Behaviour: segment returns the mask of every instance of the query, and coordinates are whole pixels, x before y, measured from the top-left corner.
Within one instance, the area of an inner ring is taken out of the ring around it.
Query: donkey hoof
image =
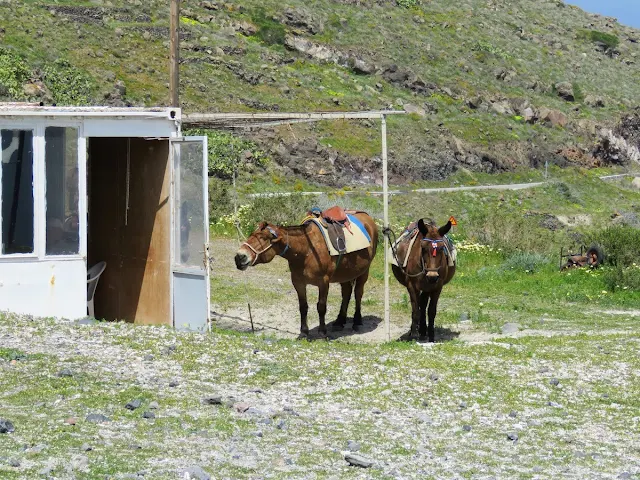
[[[360,324],[358,324],[354,323],[352,326],[352,330],[356,332],[360,330]]]

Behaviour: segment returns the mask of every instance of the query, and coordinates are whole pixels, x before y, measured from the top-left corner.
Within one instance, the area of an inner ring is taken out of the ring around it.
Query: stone
[[[15,431],[15,428],[13,424],[8,420],[4,419],[0,419],[0,434],[3,433],[11,433]]]
[[[8,462],[10,467],[17,468],[21,466],[21,464],[20,460],[14,458],[10,458]]]
[[[552,110],[547,116],[545,120],[548,120],[552,126],[556,126],[565,127],[568,122],[568,118],[565,114],[561,112],[556,110]]]
[[[596,108],[600,108],[605,107],[605,103],[602,97],[600,97],[592,95],[589,95],[585,97],[584,102],[586,105]]]
[[[109,422],[112,420],[109,418],[102,414],[97,414],[93,413],[88,415],[87,416],[85,420],[88,422],[93,423],[102,423]]]
[[[567,101],[572,102],[575,100],[575,96],[573,86],[570,82],[558,82],[554,87],[557,94],[562,98]]]
[[[561,406],[559,403],[551,401],[550,401],[546,404],[554,408],[562,408],[562,404]]]
[[[234,409],[239,413],[243,413],[247,411],[250,407],[248,404],[240,402],[233,404]]]
[[[286,421],[285,423],[284,419],[279,419],[276,424],[276,428],[282,430],[286,429]]]
[[[173,380],[169,382],[168,386],[172,388],[176,387],[180,384],[177,381]]]
[[[518,332],[520,328],[520,324],[516,323],[506,323],[502,328],[502,334],[511,334],[516,333]]]
[[[553,386],[558,386],[560,382],[559,381],[557,378],[551,378],[549,381],[549,383]]]
[[[426,110],[418,106],[409,103],[405,103],[407,104],[404,104],[404,109],[407,113],[412,114],[416,114],[419,116],[424,117],[426,114]]]
[[[438,381],[440,377],[439,376],[437,373],[432,373],[430,376],[430,380],[434,382]]]
[[[636,177],[632,180],[631,185],[634,189],[640,190],[640,177]]]
[[[345,459],[350,465],[359,467],[364,468],[369,468],[374,464],[373,460],[367,458],[361,455],[353,453],[345,454]]]
[[[155,415],[154,413],[149,411],[145,411],[142,416],[143,418],[148,419],[155,419]]]
[[[517,412],[512,410],[509,414],[509,417],[514,418],[518,417],[517,416]]]
[[[125,407],[125,408],[130,410],[134,410],[140,407],[142,403],[143,402],[139,399],[134,399],[126,404]]]
[[[532,107],[529,107],[524,110],[522,115],[525,122],[530,123],[534,123],[536,118],[536,116],[535,112]]]
[[[84,443],[81,447],[81,451],[86,451],[84,452],[92,451],[93,449],[88,443]]]
[[[361,448],[361,444],[356,441],[352,440],[348,440],[347,445],[347,449],[352,452],[355,452],[360,450]]]
[[[516,442],[518,439],[519,438],[517,433],[513,432],[507,434],[507,439],[511,441]]]
[[[159,405],[157,401],[152,401],[149,405],[149,409],[158,409],[159,407]]]
[[[215,396],[211,396],[203,397],[202,399],[202,403],[208,405],[219,405],[223,404],[223,400],[221,396],[213,395]]]
[[[150,354],[146,354],[148,355],[145,355],[144,360],[146,361],[150,361],[154,360],[154,356]]]
[[[74,417],[70,417],[65,420],[65,422],[66,424],[71,425],[76,425],[77,421],[78,420]]]
[[[187,478],[191,480],[211,480],[211,476],[199,466],[191,466],[184,470],[183,471],[183,478]]]
[[[459,408],[462,409],[466,409],[467,407],[467,403],[463,401],[461,403],[460,401]]]
[[[58,372],[57,376],[60,377],[73,377],[73,373],[68,369],[66,368]]]
[[[471,431],[472,427],[469,425],[463,425],[463,430],[467,432]]]

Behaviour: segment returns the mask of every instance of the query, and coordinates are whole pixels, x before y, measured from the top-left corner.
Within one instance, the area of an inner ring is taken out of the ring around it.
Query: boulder
[[[312,34],[322,33],[324,26],[322,22],[310,12],[302,8],[293,8],[289,7],[284,10],[282,21],[285,24],[292,27],[303,29]]]
[[[523,119],[524,117],[525,122],[530,123],[534,123],[536,119],[536,115],[535,112],[532,107],[527,107],[522,113]]]
[[[541,121],[550,123],[553,127],[557,126],[564,127],[568,124],[568,117],[563,113],[559,111],[555,110],[548,110],[543,117],[542,112],[539,117]]]
[[[636,177],[632,180],[631,185],[631,186],[637,190],[640,190],[640,177]]]
[[[573,86],[570,82],[560,82],[554,85],[557,94],[562,98],[567,101],[572,102],[575,100],[575,95],[574,91]]]
[[[592,96],[594,95],[589,95],[584,99],[584,103],[589,106],[597,108],[601,108],[605,106],[605,103],[602,97]]]

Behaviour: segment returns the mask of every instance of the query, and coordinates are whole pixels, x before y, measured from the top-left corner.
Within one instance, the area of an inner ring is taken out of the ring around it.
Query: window
[[[33,130],[21,130],[1,129],[0,133],[1,141],[1,168],[1,226],[2,242],[0,254],[26,254],[34,252],[34,206],[33,183]]]
[[[79,227],[78,204],[79,197],[78,156],[78,129],[69,127],[46,127],[45,132],[45,161],[46,183],[46,255],[70,255],[79,253]]]

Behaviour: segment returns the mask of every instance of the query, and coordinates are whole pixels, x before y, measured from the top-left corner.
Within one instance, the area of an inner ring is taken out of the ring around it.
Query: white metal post
[[[387,163],[387,143],[386,120],[386,116],[382,114],[381,121],[382,149],[383,173],[383,201],[384,209],[383,228],[385,229],[384,238],[384,318],[387,340],[390,341],[390,310],[389,287],[389,260],[388,256],[389,242],[389,237],[386,230],[389,228],[388,209],[388,186]]]

